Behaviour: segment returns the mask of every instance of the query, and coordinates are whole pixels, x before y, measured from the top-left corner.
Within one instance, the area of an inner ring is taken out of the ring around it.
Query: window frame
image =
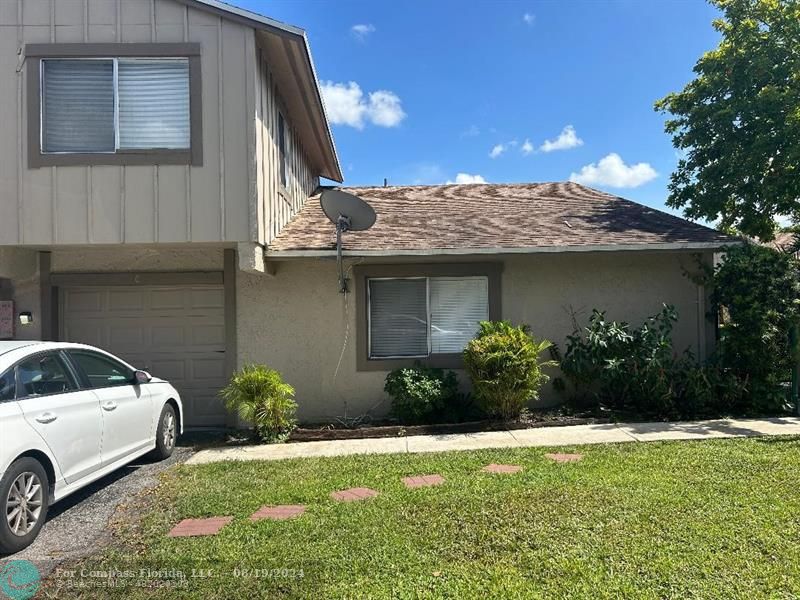
[[[7,376],[10,372],[14,379],[14,384],[13,389],[14,393],[13,397],[8,399],[4,399],[0,398],[0,404],[10,402],[15,402],[17,398],[17,378],[16,365],[13,365],[0,374],[0,379]]]
[[[70,348],[64,351],[66,358],[69,362],[73,370],[77,375],[82,389],[97,390],[127,386],[133,386],[135,383],[134,378],[135,370],[116,358],[93,350],[77,349]],[[92,385],[91,379],[86,371],[74,356],[76,354],[85,354],[116,365],[123,369],[131,372],[131,377],[123,383],[112,384],[96,387]]]
[[[127,43],[81,44],[29,44],[25,45],[27,89],[28,167],[111,165],[143,165],[176,164],[203,166],[202,138],[202,93],[200,51],[200,43],[155,43],[149,44]],[[108,151],[88,152],[43,152],[42,112],[43,102],[43,61],[64,59],[89,60],[114,60],[115,110],[115,147],[119,144],[117,80],[117,59],[187,59],[189,67],[189,94],[190,144],[188,149],[117,149],[113,152]]]
[[[278,141],[279,167],[279,184],[282,189],[287,189],[289,183],[288,160],[288,150],[287,121],[283,110],[279,109],[278,113],[277,127]]]
[[[44,398],[66,394],[76,393],[85,389],[78,375],[75,371],[73,366],[61,349],[47,350],[30,354],[18,360],[11,368],[15,373],[16,386],[15,401],[19,402],[23,402],[30,399],[35,399]],[[48,355],[52,355],[59,361],[64,369],[66,375],[71,381],[74,386],[71,390],[35,395],[24,395],[23,383],[19,375],[19,367],[23,362]]]
[[[457,369],[463,368],[462,353],[432,353],[430,332],[428,336],[429,352],[427,356],[405,357],[381,357],[375,358],[370,356],[370,338],[371,334],[369,293],[369,280],[378,279],[412,279],[445,277],[450,278],[486,277],[488,281],[488,311],[490,320],[499,320],[501,316],[501,277],[504,263],[498,262],[481,263],[402,264],[362,265],[354,267],[357,329],[356,333],[357,371],[390,371],[397,368],[409,367],[418,362],[429,367]],[[428,327],[430,327],[430,281],[426,282],[427,296]]]

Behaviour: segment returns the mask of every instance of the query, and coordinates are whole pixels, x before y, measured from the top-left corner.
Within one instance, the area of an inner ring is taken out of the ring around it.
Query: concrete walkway
[[[571,446],[585,444],[656,441],[661,440],[694,440],[777,435],[800,435],[800,418],[787,417],[767,419],[720,420],[689,422],[612,424],[551,427],[466,434],[455,434],[308,442],[209,449],[198,452],[188,460],[186,464],[201,464],[229,460],[274,460],[307,457],[341,456],[345,455],[432,452],[494,448],[510,448],[552,446]]]

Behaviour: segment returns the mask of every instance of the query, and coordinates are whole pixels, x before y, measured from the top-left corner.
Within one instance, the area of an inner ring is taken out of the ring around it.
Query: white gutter
[[[623,244],[600,244],[530,247],[503,248],[464,248],[385,250],[343,250],[343,257],[375,257],[418,256],[422,257],[480,255],[528,254],[580,252],[639,251],[657,251],[720,250],[728,246],[742,245],[741,241],[707,242]],[[316,258],[336,257],[336,250],[293,250],[277,251],[267,249],[265,254],[267,259]]]

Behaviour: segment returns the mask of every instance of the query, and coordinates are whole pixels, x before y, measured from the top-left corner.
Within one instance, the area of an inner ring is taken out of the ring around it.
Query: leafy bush
[[[447,408],[456,403],[459,397],[457,376],[453,371],[445,371],[441,369],[429,368],[417,364],[413,367],[397,369],[389,373],[386,378],[384,389],[392,401],[392,413],[404,423],[425,423],[434,421]]]
[[[228,410],[237,412],[242,419],[253,424],[255,433],[260,439],[271,443],[285,440],[296,425],[296,413],[297,405],[293,398],[295,392],[293,387],[283,381],[279,373],[262,365],[247,365],[234,373],[229,383],[221,392]]]
[[[678,316],[673,306],[664,305],[661,312],[648,318],[639,328],[632,328],[628,323],[607,320],[604,312],[594,310],[587,327],[567,337],[567,347],[561,363],[561,370],[571,389],[560,379],[555,382],[557,388],[570,394],[569,401],[580,408],[600,405],[613,410],[663,418],[691,418],[729,413],[741,396],[742,384],[734,374],[714,362],[702,366],[688,350],[678,356],[673,349],[671,333]],[[556,348],[553,356],[560,358]]]
[[[798,322],[800,315],[800,271],[797,260],[790,255],[753,244],[728,249],[721,262],[712,273],[707,273],[706,284],[712,288],[713,317],[720,317],[719,339],[717,346],[718,363],[747,383],[747,392],[738,408],[745,413],[774,413],[785,407],[788,398],[783,383],[790,380],[792,365],[789,331]]]
[[[489,415],[506,419],[517,418],[530,401],[537,399],[540,386],[550,378],[541,369],[556,363],[551,361],[541,362],[538,356],[551,346],[549,341],[537,341],[531,336],[528,325],[515,327],[506,321],[482,321],[477,336],[468,343],[463,355],[466,369],[472,381],[474,394],[481,408]]]

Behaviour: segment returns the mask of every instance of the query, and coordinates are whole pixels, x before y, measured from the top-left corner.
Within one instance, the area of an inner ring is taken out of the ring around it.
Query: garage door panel
[[[195,346],[208,347],[212,347],[218,349],[224,349],[225,337],[224,325],[213,325],[201,326],[199,325],[191,329],[191,334],[192,342]]]
[[[218,412],[222,401],[218,395],[200,392],[198,391],[193,396],[195,400],[194,413],[197,419],[203,422],[204,425],[211,425]]]
[[[109,345],[122,351],[129,351],[138,349],[145,345],[145,331],[141,328],[129,322],[133,319],[128,319],[129,323],[119,324],[112,324],[108,326],[108,343]]]
[[[146,369],[154,376],[169,380],[178,390],[184,402],[187,426],[212,426],[225,424],[226,413],[217,392],[225,385],[225,339],[224,294],[221,286],[139,286],[127,288],[120,287],[98,288],[62,288],[62,339],[95,345],[119,356],[137,368]]]
[[[184,289],[175,289],[153,290],[151,301],[151,307],[153,311],[166,310],[183,310],[186,306],[186,293]]]
[[[186,345],[187,335],[186,337],[185,326],[181,325],[173,325],[159,323],[152,325],[151,332],[151,338],[153,346],[157,347],[164,346],[177,346],[181,347]]]
[[[130,289],[126,289],[112,290],[108,291],[108,308],[110,312],[114,314],[123,313],[138,313],[145,309],[145,292],[134,288]]]
[[[217,381],[224,380],[225,376],[224,367],[224,360],[220,361],[218,357],[203,359],[196,359],[191,362],[191,378],[197,381]]]
[[[79,340],[83,343],[101,347],[107,345],[104,335],[104,331],[100,323],[90,321],[83,323],[75,323],[65,324],[64,330],[62,335],[62,339],[72,341]]]
[[[73,294],[69,294],[65,299],[65,309],[73,314],[78,313],[97,313],[103,309],[105,295],[102,291],[93,290],[89,291],[77,291]]]
[[[190,304],[189,309],[197,309],[214,308],[222,310],[224,306],[224,292],[222,288],[216,289],[199,289],[195,288],[189,296]]]

